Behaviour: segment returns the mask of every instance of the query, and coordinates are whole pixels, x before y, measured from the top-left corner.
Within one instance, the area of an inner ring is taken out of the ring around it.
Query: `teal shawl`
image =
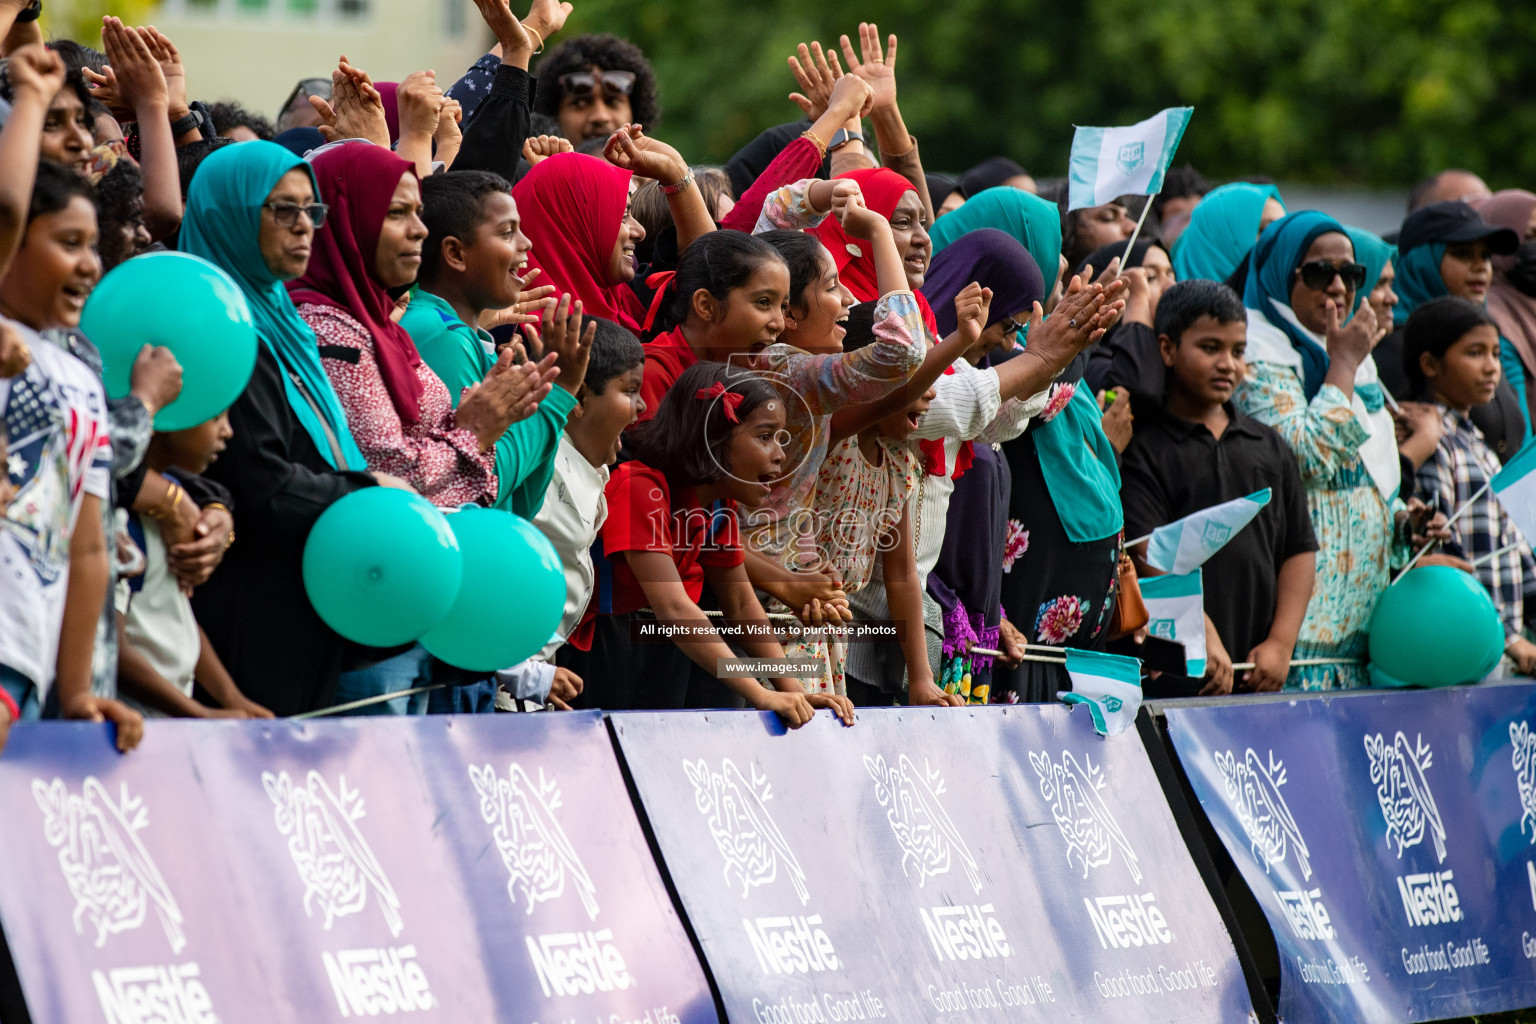
[[[1271,185],[1257,185],[1239,182],[1219,187],[1204,196],[1192,211],[1188,225],[1175,242],[1172,255],[1177,280],[1208,279],[1220,282],[1228,279],[1255,245],[1265,205],[1270,197],[1284,204],[1277,189]]]
[[[1403,326],[1415,309],[1431,299],[1449,294],[1439,269],[1447,246],[1442,242],[1432,242],[1412,248],[1400,254],[1395,264],[1396,275],[1393,288],[1400,300],[1394,311],[1394,324]]]
[[[181,250],[210,260],[229,273],[245,294],[262,341],[282,369],[287,401],[327,462],[337,469],[367,470],[366,463],[349,429],[343,409],[320,362],[315,334],[298,315],[283,283],[268,269],[258,246],[263,202],[286,172],[303,167],[315,181],[307,163],[281,146],[266,141],[254,141],[218,149],[199,165],[190,189],[178,244]],[[346,465],[336,467],[327,428],[340,447]],[[319,410],[319,416],[295,384],[292,377],[297,376]]]
[[[976,230],[989,228],[1002,231],[1022,243],[1038,265],[1045,282],[1047,296],[1051,293],[1058,276],[1062,238],[1061,219],[1057,205],[1032,194],[1009,186],[983,190],[959,208],[938,219],[930,232],[935,256],[962,236]]]
[[[1357,294],[1354,308],[1358,310],[1361,304],[1367,300],[1371,292],[1375,289],[1386,266],[1397,258],[1396,248],[1373,233],[1356,227],[1347,226],[1345,230],[1353,245],[1356,261],[1366,267],[1366,281]]]

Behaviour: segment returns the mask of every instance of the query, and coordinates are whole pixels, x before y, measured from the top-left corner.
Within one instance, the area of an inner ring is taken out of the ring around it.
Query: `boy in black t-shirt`
[[[1165,292],[1157,310],[1155,328],[1163,361],[1168,368],[1166,392],[1161,404],[1137,396],[1135,436],[1123,456],[1121,494],[1127,535],[1140,536],[1192,513],[1270,487],[1272,501],[1203,566],[1208,668],[1203,681],[1164,679],[1152,687],[1168,696],[1231,692],[1235,658],[1255,663],[1238,681],[1238,690],[1265,691],[1281,690],[1313,587],[1315,541],[1305,494],[1293,454],[1275,430],[1241,413],[1230,400],[1245,371],[1246,317],[1241,300],[1227,285],[1198,279],[1177,284]],[[1141,575],[1156,574],[1137,558]]]

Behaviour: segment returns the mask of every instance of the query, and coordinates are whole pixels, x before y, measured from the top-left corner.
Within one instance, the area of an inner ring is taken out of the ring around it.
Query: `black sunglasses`
[[[333,84],[331,78],[306,78],[299,81],[280,109],[279,116],[287,112],[299,97],[317,96],[328,101],[332,95]]]
[[[1347,290],[1357,291],[1364,286],[1367,270],[1364,265],[1352,262],[1337,265],[1323,260],[1304,263],[1295,272],[1305,286],[1316,291],[1323,291],[1329,287],[1336,276],[1341,278]]]
[[[606,100],[615,101],[630,95],[636,80],[636,73],[627,71],[584,71],[570,73],[560,76],[558,80],[563,93],[579,99],[589,98],[597,88],[601,88]]]

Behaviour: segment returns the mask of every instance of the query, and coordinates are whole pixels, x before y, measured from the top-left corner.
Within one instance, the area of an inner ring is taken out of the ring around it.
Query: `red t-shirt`
[[[660,471],[633,460],[616,467],[605,489],[608,514],[600,535],[604,553],[613,566],[612,613],[631,612],[650,604],[622,553],[628,551],[650,551],[670,554],[690,600],[700,601],[707,567],[730,568],[744,563],[734,501],[724,500],[709,509],[700,505],[693,487],[679,491],[674,502],[668,483]]]
[[[645,366],[641,392],[645,405],[640,421],[648,420],[654,416],[666,392],[684,371],[698,361],[691,347],[683,336],[680,328],[657,336],[645,345]]]

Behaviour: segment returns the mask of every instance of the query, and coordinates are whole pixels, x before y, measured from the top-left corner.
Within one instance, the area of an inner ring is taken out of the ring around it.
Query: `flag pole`
[[[1139,217],[1132,235],[1129,240],[1121,259],[1121,265],[1122,271],[1141,230],[1151,206],[1152,201],[1159,192],[1148,196]]]
[[[1473,503],[1483,496],[1492,487],[1492,478],[1487,483],[1458,507],[1445,524],[1447,528],[1458,520],[1465,512],[1469,510]],[[1394,583],[1401,578],[1439,541],[1432,539],[1419,549],[1405,566],[1393,579]]]

